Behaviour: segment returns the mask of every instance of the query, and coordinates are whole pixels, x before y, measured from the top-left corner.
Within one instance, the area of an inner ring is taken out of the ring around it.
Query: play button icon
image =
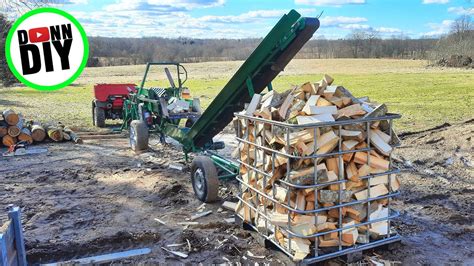
[[[35,28],[31,29],[28,31],[29,39],[31,43],[45,42],[49,41],[50,37],[49,30],[47,27],[42,27],[40,28]]]

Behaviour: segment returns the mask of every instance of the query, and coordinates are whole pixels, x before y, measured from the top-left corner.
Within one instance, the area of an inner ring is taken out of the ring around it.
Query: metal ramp
[[[317,18],[302,17],[297,11],[292,10],[287,14],[285,14],[258,46],[224,87],[206,110],[182,139],[197,148],[201,148],[212,140],[213,137],[224,129],[232,120],[235,112],[240,111],[244,108],[244,103],[249,102],[254,93],[261,93],[271,82],[286,66],[318,29],[320,24]]]

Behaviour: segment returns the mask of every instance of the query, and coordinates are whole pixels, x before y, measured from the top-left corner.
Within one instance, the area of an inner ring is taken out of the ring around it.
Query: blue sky
[[[415,38],[423,36],[437,37],[448,32],[452,21],[461,15],[474,15],[474,1],[464,0],[277,0],[107,0],[100,1],[83,0],[67,0],[68,3],[60,6],[76,16],[83,25],[90,36],[125,37],[144,37],[154,36],[174,38],[179,37],[206,38],[232,38],[263,37],[267,33],[283,14],[294,8],[306,16],[318,16],[322,11],[321,26],[317,33],[317,38],[336,39],[346,37],[353,29],[358,29],[377,32],[381,37],[404,36]]]

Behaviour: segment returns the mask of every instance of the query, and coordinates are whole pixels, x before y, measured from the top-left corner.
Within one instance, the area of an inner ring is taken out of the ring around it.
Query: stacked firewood
[[[388,114],[386,106],[369,102],[369,98],[355,98],[348,90],[341,86],[333,85],[333,78],[325,74],[322,80],[316,83],[308,82],[282,93],[271,91],[265,95],[255,94],[245,110],[233,121],[238,137],[249,142],[241,141],[233,155],[241,161],[240,174],[243,182],[241,198],[246,202],[239,202],[236,210],[246,222],[252,224],[262,231],[270,229],[271,237],[283,247],[288,249],[291,238],[291,251],[295,260],[303,260],[317,244],[319,248],[336,247],[340,245],[346,247],[376,239],[389,234],[387,220],[376,222],[369,225],[356,225],[363,222],[389,217],[388,195],[398,190],[400,185],[395,175],[387,175],[391,169],[389,155],[399,140],[389,125],[388,120],[375,120],[368,122],[358,122],[354,119],[382,117]],[[287,233],[289,222],[293,233],[306,236],[343,228],[340,232],[331,232],[315,238],[290,237]],[[264,120],[278,121],[289,124],[308,125],[288,132],[284,126],[271,125]],[[345,125],[314,127],[314,123],[328,123],[353,119],[354,122]],[[332,153],[340,151],[347,153],[315,158],[297,158]],[[323,208],[329,208],[329,210],[303,214],[287,209],[291,208],[301,211],[311,211]],[[366,202],[347,204],[353,201],[361,201],[381,197],[370,202],[370,209]],[[297,185],[306,185],[305,189],[299,189],[286,185],[285,182]],[[373,150],[355,152],[369,147]],[[296,157],[290,159],[282,154],[292,155]],[[251,119],[244,116],[266,119]],[[262,173],[269,173],[266,179]],[[345,206],[332,208],[341,204]]]
[[[2,111],[0,118],[0,137],[3,145],[9,147],[14,145],[19,142],[25,142],[29,144],[44,142],[44,141],[49,140],[56,142],[67,141],[72,141],[76,143],[82,143],[81,138],[73,131],[68,127],[60,123],[41,123],[37,121],[27,120],[20,114],[10,109]]]

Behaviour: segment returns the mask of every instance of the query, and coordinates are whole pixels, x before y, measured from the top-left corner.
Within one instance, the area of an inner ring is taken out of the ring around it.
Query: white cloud
[[[432,30],[428,32],[426,32],[422,34],[423,36],[432,37],[438,37],[442,35],[446,34],[450,31],[451,27],[454,22],[453,20],[444,20],[440,23],[431,23],[427,24]]]
[[[87,0],[57,0],[55,1],[50,1],[49,5],[56,6],[66,5],[73,4],[71,5],[84,4],[88,4],[89,1]]]
[[[327,16],[329,17],[325,17],[321,18],[321,27],[337,26],[343,24],[355,24],[368,21],[367,18],[361,17],[353,17],[339,16],[333,17]]]
[[[365,4],[367,0],[295,0],[295,4],[303,5],[307,5],[326,6],[338,6],[350,4]]]
[[[69,2],[72,4],[88,4],[88,0],[70,0]]]
[[[113,12],[106,10],[90,12],[70,12],[79,20],[86,30],[87,34],[91,36],[118,37],[155,37],[175,38],[179,37],[198,38],[229,38],[234,39],[263,37],[273,27],[274,23],[289,10],[271,9],[249,11],[238,15],[218,16],[205,16],[197,17],[193,16],[186,10],[179,8],[173,9],[176,11],[168,12],[155,6],[153,10],[143,11],[140,6],[129,10],[119,9]],[[362,30],[379,33],[382,38],[402,31],[398,29],[386,27],[374,28],[367,24],[368,19],[363,17],[355,17],[337,16],[335,17],[322,17],[321,22],[321,29],[316,33],[332,39],[343,37],[352,30]],[[317,12],[315,8],[297,10],[309,17]]]
[[[445,4],[449,3],[449,0],[423,0],[423,4]]]
[[[380,33],[388,33],[393,34],[398,33],[402,33],[402,30],[397,28],[387,27],[377,27],[379,28],[375,28],[374,30]]]
[[[229,38],[233,39],[244,38],[254,38],[263,37],[274,24],[263,24],[269,18],[279,18],[283,13],[276,12],[275,10],[258,10],[245,13],[235,17],[244,18],[252,18],[241,23],[229,23],[224,26],[222,24],[228,22],[223,18],[214,18],[214,22],[211,23],[209,17],[193,17],[187,12],[180,12],[178,11],[169,13],[156,11],[146,12],[135,10],[129,11],[122,11],[110,12],[106,11],[84,12],[71,12],[81,23],[84,27],[88,35],[93,36],[116,37],[155,37],[176,38],[180,37],[197,38]]]
[[[338,27],[342,29],[353,30],[363,30],[369,32],[374,32],[378,33],[382,35],[387,35],[398,34],[403,32],[401,29],[389,27],[378,27],[374,28],[369,25],[365,24],[342,24],[338,26]]]
[[[177,7],[181,7],[189,9],[202,8],[207,8],[212,7],[221,6],[225,4],[225,0],[150,0],[148,1],[150,4],[159,5],[165,5]]]
[[[225,0],[120,0],[116,3],[105,6],[105,10],[110,12],[123,11],[128,11],[137,10],[145,12],[177,12],[200,8],[207,8],[212,7],[221,6],[225,4]]]
[[[365,30],[370,29],[372,28],[368,25],[364,24],[342,24],[337,27],[350,30]]]
[[[261,21],[265,19],[274,18],[280,18],[289,11],[285,9],[286,10],[255,10],[240,14],[240,15],[216,16],[204,16],[197,19],[202,22],[221,23],[248,23],[252,22]],[[314,9],[302,9],[297,11],[304,15],[314,14],[317,11]]]
[[[448,7],[448,12],[457,14],[458,15],[474,15],[474,8],[456,7],[450,7],[449,9]]]

